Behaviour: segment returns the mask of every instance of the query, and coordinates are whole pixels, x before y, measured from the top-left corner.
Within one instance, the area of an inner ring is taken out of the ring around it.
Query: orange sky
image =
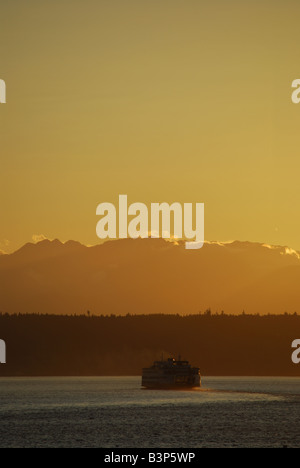
[[[87,244],[96,244],[96,206],[102,202],[117,202],[119,194],[128,194],[128,202],[204,202],[206,211],[206,239],[225,240],[236,239],[287,245],[300,250],[300,229],[297,210],[300,199],[299,180],[300,106],[291,103],[291,82],[300,76],[299,55],[300,33],[299,23],[300,3],[295,0],[226,0],[211,1],[193,0],[125,0],[4,1],[0,0],[1,21],[0,38],[0,76],[7,84],[7,104],[0,106],[1,169],[0,174],[1,214],[0,249],[9,252],[38,235],[64,240],[75,239]]]

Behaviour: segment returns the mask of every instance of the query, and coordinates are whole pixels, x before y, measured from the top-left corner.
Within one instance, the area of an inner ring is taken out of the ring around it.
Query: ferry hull
[[[200,375],[195,375],[186,377],[180,376],[142,376],[142,387],[146,388],[159,389],[165,389],[194,388],[201,387],[201,380]]]
[[[144,368],[142,374],[142,387],[146,388],[159,389],[187,388],[201,387],[201,379],[199,367],[192,367],[187,360],[176,360],[173,358],[168,358],[167,360],[155,361],[152,367]]]

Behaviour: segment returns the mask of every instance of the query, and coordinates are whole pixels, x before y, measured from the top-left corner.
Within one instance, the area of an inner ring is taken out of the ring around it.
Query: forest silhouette
[[[157,314],[150,315],[104,316],[94,316],[89,313],[79,316],[68,316],[25,314],[14,315],[0,314],[0,336],[7,344],[7,364],[0,366],[0,376],[87,376],[110,375],[140,375],[142,367],[148,366],[156,359],[179,354],[190,361],[192,365],[199,366],[203,375],[300,376],[300,367],[292,363],[291,358],[292,351],[291,344],[294,339],[299,338],[300,318],[297,314],[269,315],[243,315],[212,314],[209,310],[202,314],[185,316]]]

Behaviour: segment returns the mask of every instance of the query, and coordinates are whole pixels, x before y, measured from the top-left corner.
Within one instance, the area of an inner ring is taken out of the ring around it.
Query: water
[[[172,391],[144,390],[140,388],[140,377],[87,377],[85,378],[0,378],[0,447],[79,447],[126,448],[187,448],[210,447],[300,447],[300,427],[299,422],[300,410],[300,378],[269,378],[213,377],[203,379],[203,389]]]

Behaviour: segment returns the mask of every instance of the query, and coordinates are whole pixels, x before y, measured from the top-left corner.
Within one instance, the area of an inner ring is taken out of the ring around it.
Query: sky
[[[201,0],[42,0],[0,0],[0,79],[6,80],[8,104],[0,104],[0,207],[1,211],[0,250],[11,253],[26,242],[47,238],[74,239],[90,246],[99,242],[96,233],[96,206],[104,201],[117,204],[119,194],[127,194],[129,203],[182,202],[205,203],[205,240],[243,240],[290,246],[300,250],[300,226],[297,207],[300,203],[299,177],[300,161],[300,105],[291,103],[292,81],[300,77],[299,51],[300,35],[299,21],[300,3],[296,0],[213,0],[209,2]]]

